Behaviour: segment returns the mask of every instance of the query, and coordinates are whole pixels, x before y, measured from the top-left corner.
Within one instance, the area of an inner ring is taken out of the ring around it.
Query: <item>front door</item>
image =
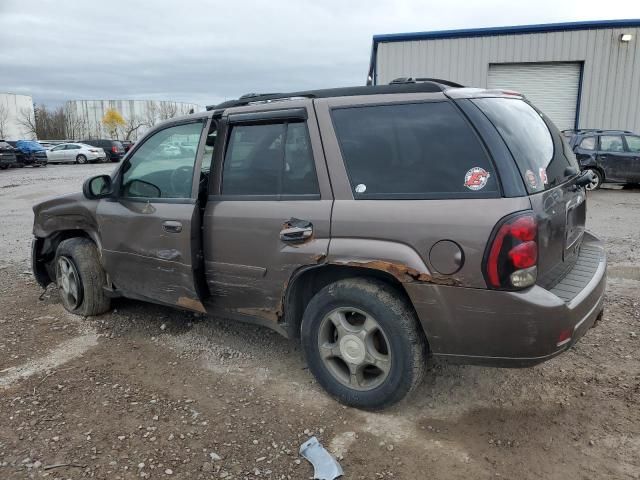
[[[62,144],[55,147],[48,151],[47,156],[48,162],[53,163],[64,162],[64,159],[66,144]]]
[[[194,248],[199,244],[193,239],[198,238],[200,225],[196,199],[198,194],[194,177],[200,175],[201,141],[206,121],[201,120],[174,124],[147,136],[121,166],[114,183],[117,193],[116,198],[100,200],[97,213],[102,243],[102,249],[106,270],[116,288],[128,296],[203,311],[196,289],[194,277]]]
[[[331,211],[333,201],[316,121],[310,101],[292,101],[292,109],[229,114],[223,136],[226,140],[226,148],[216,157],[217,183],[208,201],[203,221],[206,277],[211,295],[211,308],[275,323],[282,312],[282,296],[293,273],[302,266],[322,263],[328,251]]]
[[[621,135],[600,135],[600,147],[598,153],[598,163],[604,171],[606,181],[621,182],[626,182],[628,173],[631,166],[631,160],[628,152],[625,151],[623,140]]]
[[[628,173],[628,181],[632,183],[640,183],[640,136],[634,135],[626,135],[625,138],[628,153],[630,157],[630,169]]]

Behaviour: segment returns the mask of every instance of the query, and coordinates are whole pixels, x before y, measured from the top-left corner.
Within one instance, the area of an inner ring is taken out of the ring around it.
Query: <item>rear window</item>
[[[482,98],[473,101],[495,126],[507,145],[517,164],[529,193],[536,193],[556,186],[564,182],[567,178],[566,173],[567,167],[571,166],[578,170],[578,166],[575,157],[562,137],[552,124],[547,124],[539,112],[520,99],[498,98]]]
[[[495,172],[482,145],[472,129],[456,108],[448,102],[420,103],[339,108],[332,111],[332,118],[355,199],[404,198],[408,199],[439,198],[498,197],[498,184]]]

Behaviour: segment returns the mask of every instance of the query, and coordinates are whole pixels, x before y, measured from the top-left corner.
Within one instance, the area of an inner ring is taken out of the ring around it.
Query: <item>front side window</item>
[[[596,144],[596,137],[585,137],[580,143],[579,148],[586,150],[595,150]]]
[[[192,189],[193,173],[197,151],[203,126],[203,122],[197,122],[181,125],[173,126],[160,131],[147,138],[144,142],[126,162],[123,168],[121,193],[123,197],[136,198],[190,198]]]
[[[462,198],[472,196],[498,196],[497,175],[483,147],[469,125],[453,105],[447,101],[339,108],[332,109],[332,118],[342,155],[349,177],[354,199],[404,198]]]
[[[600,138],[600,150],[610,152],[624,152],[624,147],[622,141],[622,137],[618,136],[602,135]]]
[[[632,152],[636,153],[640,152],[640,137],[636,136],[627,136],[625,137],[627,144],[627,146],[630,152]]]
[[[232,126],[224,161],[222,187],[222,195],[247,195],[251,196],[272,195],[318,195],[319,191],[313,156],[306,125],[302,122],[248,125],[238,125]]]

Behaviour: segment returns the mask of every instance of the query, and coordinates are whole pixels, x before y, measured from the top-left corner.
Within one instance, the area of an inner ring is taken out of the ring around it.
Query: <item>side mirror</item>
[[[87,179],[83,186],[83,194],[88,199],[98,199],[108,197],[113,193],[112,178],[108,175],[100,175]]]

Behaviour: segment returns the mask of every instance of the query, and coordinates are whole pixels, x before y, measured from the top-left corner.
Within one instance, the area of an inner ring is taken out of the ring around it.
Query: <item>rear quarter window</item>
[[[449,102],[420,103],[364,106],[333,109],[331,113],[337,137],[355,199],[403,198],[408,199],[491,197],[499,196],[497,176],[482,144],[469,124],[456,107]]]
[[[558,130],[550,121],[546,121],[540,113],[523,100],[514,98],[481,98],[472,101],[482,111],[493,124],[505,142],[516,162],[526,187],[529,193],[537,193],[564,183],[569,177],[567,167],[572,167],[577,174],[579,169],[575,156],[571,149]]]

